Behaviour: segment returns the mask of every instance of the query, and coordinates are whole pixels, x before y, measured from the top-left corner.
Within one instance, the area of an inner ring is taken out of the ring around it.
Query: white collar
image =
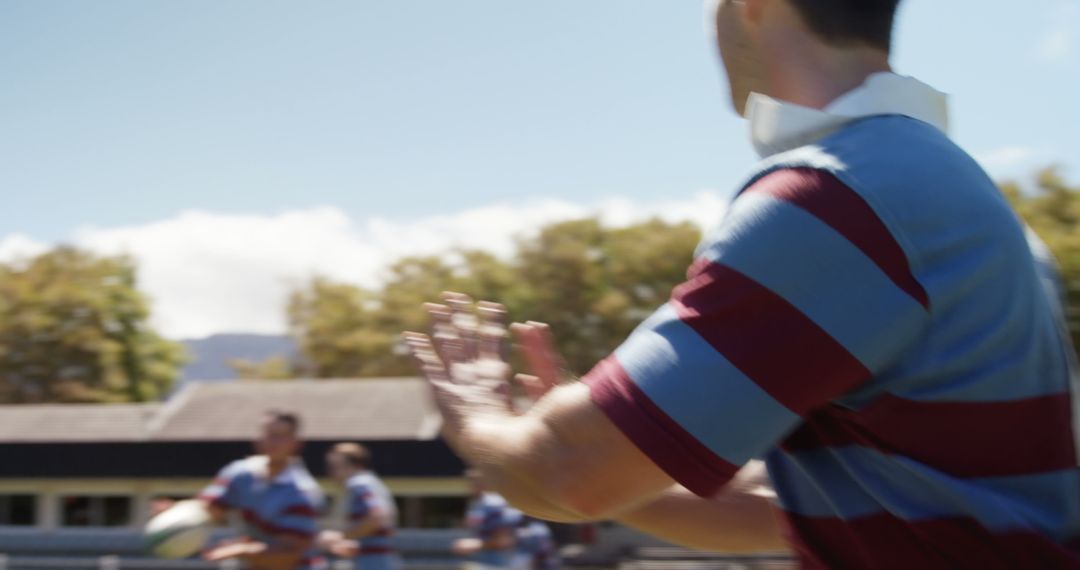
[[[290,484],[297,481],[297,477],[300,473],[301,465],[298,459],[292,459],[287,467],[271,480],[269,477],[269,457],[260,455],[252,458],[253,463],[262,481],[275,484]]]
[[[907,116],[930,124],[944,132],[948,132],[948,96],[915,79],[888,72],[880,72],[872,75],[859,87],[841,96],[821,110],[800,106],[756,93],[750,95],[747,102],[746,116],[750,123],[752,141],[757,152],[762,158],[810,144],[834,132],[853,120],[871,116],[893,114]]]

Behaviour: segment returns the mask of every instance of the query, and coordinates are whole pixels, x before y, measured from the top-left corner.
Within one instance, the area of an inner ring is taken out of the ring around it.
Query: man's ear
[[[766,12],[769,8],[768,4],[774,0],[735,0],[736,7],[744,28],[751,34],[756,34],[757,30],[761,27]]]

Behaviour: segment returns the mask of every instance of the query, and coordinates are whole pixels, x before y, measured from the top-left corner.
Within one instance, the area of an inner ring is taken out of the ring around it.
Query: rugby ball
[[[143,540],[146,550],[155,556],[168,559],[182,559],[194,555],[206,544],[211,534],[211,519],[205,503],[196,500],[181,501],[151,519],[146,526],[143,533]]]

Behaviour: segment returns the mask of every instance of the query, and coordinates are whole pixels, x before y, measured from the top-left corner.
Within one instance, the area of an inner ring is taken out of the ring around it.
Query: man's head
[[[836,75],[839,82],[850,81],[848,75],[858,75],[858,68],[887,63],[895,17],[900,0],[712,0],[717,43],[730,83],[733,104],[742,115],[746,99],[752,91],[788,100],[798,98],[795,92],[816,75]],[[815,103],[811,94],[805,104]]]
[[[301,423],[299,417],[295,414],[277,410],[273,410],[266,413],[261,427],[259,436],[255,443],[256,450],[261,454],[265,455],[275,462],[285,461],[296,455],[301,447],[300,432]]]
[[[371,456],[366,447],[356,443],[340,443],[333,446],[326,456],[327,472],[332,479],[343,482],[356,473],[371,469]]]

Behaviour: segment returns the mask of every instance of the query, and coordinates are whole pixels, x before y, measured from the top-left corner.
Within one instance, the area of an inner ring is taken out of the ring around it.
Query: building
[[[328,493],[330,518],[340,505],[338,488],[324,479],[323,456],[329,446],[339,441],[358,441],[372,449],[375,467],[398,499],[403,526],[418,528],[450,527],[461,521],[467,493],[462,464],[438,437],[441,421],[424,381],[413,378],[388,379],[236,382],[215,384],[191,383],[165,403],[108,405],[40,405],[0,406],[0,527],[46,530],[84,527],[134,529],[145,523],[153,499],[190,497],[198,492],[226,462],[251,454],[251,443],[265,410],[280,409],[300,413],[304,422],[304,460]]]

